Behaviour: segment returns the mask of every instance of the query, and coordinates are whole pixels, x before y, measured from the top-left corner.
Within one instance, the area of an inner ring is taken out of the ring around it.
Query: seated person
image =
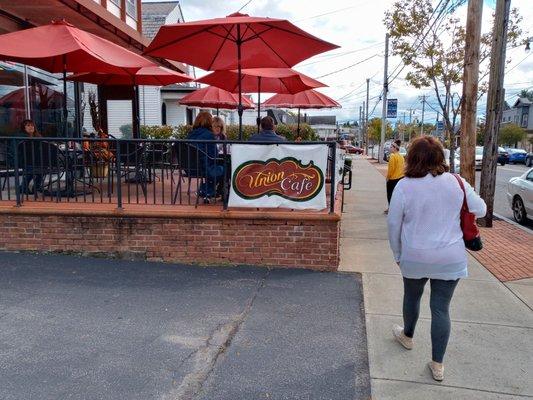
[[[19,191],[23,194],[31,194],[42,190],[42,185],[43,179],[41,171],[43,166],[41,165],[40,156],[42,152],[42,144],[37,142],[25,142],[19,150],[19,165],[25,164]],[[32,120],[26,119],[22,121],[20,133],[17,136],[30,138],[35,137],[42,137]],[[30,190],[30,184],[33,180],[33,188]]]
[[[288,140],[284,137],[276,134],[275,130],[275,126],[273,118],[268,116],[262,118],[260,123],[261,131],[253,135],[249,139],[249,141],[254,141],[275,142],[285,142]]]
[[[227,140],[226,127],[224,121],[221,117],[217,116],[216,116],[214,117],[213,118],[213,132],[216,140]],[[224,147],[225,145],[226,149],[227,154],[229,154],[228,149],[229,151],[229,146],[222,144],[217,144],[217,148],[218,154],[223,154],[224,152]]]
[[[205,197],[215,197],[220,191],[220,186],[224,172],[224,165],[217,165],[217,148],[215,143],[193,143],[194,146],[201,150],[198,155],[200,168],[205,175],[206,183],[201,185],[198,191],[200,196]],[[187,139],[193,140],[214,141],[215,137],[213,130],[213,118],[209,112],[202,111],[197,116],[194,122],[192,131],[188,134]]]

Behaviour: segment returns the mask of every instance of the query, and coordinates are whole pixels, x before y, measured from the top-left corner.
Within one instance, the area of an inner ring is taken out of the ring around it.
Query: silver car
[[[514,177],[509,180],[507,192],[507,197],[510,205],[513,211],[513,215],[516,221],[522,224],[526,223],[528,215],[533,216],[533,168],[518,177]]]

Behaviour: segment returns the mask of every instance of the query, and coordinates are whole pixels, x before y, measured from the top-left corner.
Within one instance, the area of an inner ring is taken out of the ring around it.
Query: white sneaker
[[[393,327],[392,332],[395,339],[405,348],[409,350],[413,349],[413,339],[406,336],[405,336],[404,332],[403,327],[400,326],[394,323]]]
[[[428,366],[432,374],[433,379],[440,382],[443,381],[444,375],[444,368],[443,364],[434,362],[435,361],[428,362]]]

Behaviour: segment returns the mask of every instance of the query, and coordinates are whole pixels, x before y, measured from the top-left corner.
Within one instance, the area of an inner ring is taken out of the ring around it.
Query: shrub
[[[152,139],[169,139],[173,137],[174,131],[174,127],[166,125],[160,126],[147,126],[143,125],[141,128],[141,138]]]
[[[125,124],[120,126],[119,129],[122,134],[122,137],[126,139],[134,137],[133,136],[132,124],[131,123],[129,124]]]

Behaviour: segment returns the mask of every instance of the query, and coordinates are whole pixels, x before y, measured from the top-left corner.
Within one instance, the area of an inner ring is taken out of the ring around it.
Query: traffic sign
[[[398,100],[396,99],[388,99],[387,102],[387,118],[397,118],[397,106]]]

